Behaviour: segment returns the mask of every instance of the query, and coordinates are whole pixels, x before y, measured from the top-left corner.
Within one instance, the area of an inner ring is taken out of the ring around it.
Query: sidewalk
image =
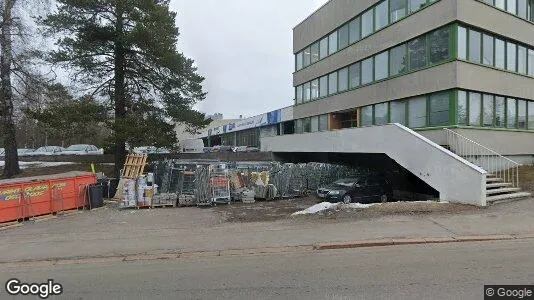
[[[534,199],[527,200],[494,206],[474,212],[465,212],[456,214],[440,213],[409,215],[387,215],[379,217],[350,220],[334,220],[322,217],[308,218],[290,218],[279,221],[252,223],[226,223],[220,215],[209,209],[190,208],[120,211],[108,208],[60,217],[41,222],[30,223],[0,231],[0,263],[30,260],[66,259],[71,258],[121,256],[127,255],[182,252],[217,251],[232,249],[245,249],[286,247],[358,241],[362,240],[389,239],[443,238],[490,235],[515,235],[528,236],[534,234]]]

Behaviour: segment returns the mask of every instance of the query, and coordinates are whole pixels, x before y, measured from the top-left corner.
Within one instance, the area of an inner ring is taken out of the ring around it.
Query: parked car
[[[0,148],[0,157],[4,157],[5,155],[5,149],[4,148]]]
[[[22,148],[17,150],[18,151],[18,155],[21,156],[26,156],[30,153],[36,151],[33,149]]]
[[[142,147],[135,147],[133,150],[134,153],[141,154],[169,154],[170,152],[168,149],[164,148],[157,148],[153,146],[144,146]]]
[[[340,179],[329,185],[317,189],[316,193],[319,198],[327,202],[342,202],[347,204],[352,202],[365,203],[387,202],[392,200],[393,192],[391,186],[387,180],[383,176],[377,175],[373,175],[365,176],[364,175],[357,177]]]
[[[104,153],[104,149],[100,149],[93,145],[83,144],[74,144],[76,145],[72,145],[65,149],[66,150],[60,153],[63,155],[101,155]]]
[[[58,146],[45,146],[41,147],[32,152],[28,153],[27,155],[31,156],[50,155],[60,155],[64,150],[65,152],[65,148]]]

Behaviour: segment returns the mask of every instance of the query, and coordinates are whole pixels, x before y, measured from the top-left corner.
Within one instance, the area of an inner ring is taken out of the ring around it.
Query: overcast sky
[[[179,48],[186,56],[195,60],[200,74],[206,78],[204,85],[205,90],[208,94],[207,99],[197,106],[199,110],[210,114],[220,112],[227,118],[235,118],[241,115],[248,117],[290,105],[293,99],[292,76],[294,69],[294,59],[292,53],[292,28],[328,0],[270,0],[266,1],[246,0],[171,0],[171,8],[178,13],[177,21],[180,31]]]

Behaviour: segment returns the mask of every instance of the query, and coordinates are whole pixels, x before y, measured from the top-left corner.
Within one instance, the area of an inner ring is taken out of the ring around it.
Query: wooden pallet
[[[136,179],[143,174],[147,159],[147,154],[128,154],[126,159],[116,191],[115,195],[113,199],[116,201],[122,201],[122,198],[124,190],[124,186],[127,180],[132,179]]]

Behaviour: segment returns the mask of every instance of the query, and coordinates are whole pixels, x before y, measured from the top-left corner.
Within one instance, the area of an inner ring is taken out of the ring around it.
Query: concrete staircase
[[[530,194],[532,193],[524,192],[518,187],[513,187],[513,184],[509,182],[504,182],[502,178],[497,177],[493,174],[487,174],[486,179],[486,197],[487,204],[491,205],[492,204],[509,202],[533,196]]]

